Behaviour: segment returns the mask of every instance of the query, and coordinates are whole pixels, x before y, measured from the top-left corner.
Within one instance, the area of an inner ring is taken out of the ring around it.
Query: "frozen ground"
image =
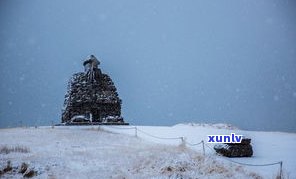
[[[221,125],[181,124],[171,127],[137,126],[137,132],[129,126],[105,126],[100,128],[91,126],[83,127],[52,127],[2,129],[1,128],[0,133],[1,138],[0,143],[0,147],[6,146],[10,147],[19,146],[29,148],[29,153],[13,152],[7,154],[3,153],[0,154],[0,169],[4,168],[8,160],[11,161],[14,168],[19,167],[22,162],[26,162],[38,172],[38,178],[157,178],[191,178],[261,178],[270,178],[275,177],[279,169],[279,165],[259,167],[247,167],[231,163],[223,158],[215,155],[212,150],[206,147],[206,158],[202,154],[202,145],[195,146],[183,145],[178,137],[184,137],[188,143],[197,143],[202,140],[206,140],[208,134],[227,134],[233,132],[251,137],[254,151],[254,156],[251,158],[239,158],[231,160],[245,163],[256,164],[272,163],[279,161],[284,161],[283,166],[285,174],[292,178],[296,178],[296,164],[295,160],[296,138],[296,134],[290,133],[242,131],[231,126]],[[1,176],[6,177],[20,178],[23,176],[15,172],[9,172]],[[152,136],[171,138],[178,138],[176,139],[157,139]],[[134,137],[136,133],[138,137]]]

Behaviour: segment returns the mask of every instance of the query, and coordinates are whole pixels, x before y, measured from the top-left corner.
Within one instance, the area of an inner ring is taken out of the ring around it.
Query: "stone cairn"
[[[106,74],[102,73],[98,66],[100,63],[94,55],[90,55],[83,63],[84,67],[84,72],[81,72],[74,74],[68,83],[68,86],[62,111],[62,123],[67,125],[96,124],[112,124],[127,125],[121,116],[121,104],[122,102],[118,95],[116,88],[110,77]]]

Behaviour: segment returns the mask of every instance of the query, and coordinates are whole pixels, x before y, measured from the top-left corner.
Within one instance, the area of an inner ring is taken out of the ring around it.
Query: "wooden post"
[[[205,149],[204,144],[205,146],[203,139],[202,141],[203,153],[204,157],[205,155]]]
[[[135,127],[135,137],[137,137],[137,127]]]
[[[283,163],[284,162],[280,161],[280,177],[279,175],[280,179],[282,179],[282,167]]]
[[[181,146],[185,148],[186,146],[186,138],[184,137],[180,137],[181,141]]]

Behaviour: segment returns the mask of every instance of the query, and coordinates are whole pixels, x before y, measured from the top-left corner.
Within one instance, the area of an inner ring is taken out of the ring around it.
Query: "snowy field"
[[[0,169],[2,170],[7,165],[7,161],[11,161],[13,170],[5,173],[0,178],[22,178],[22,175],[18,173],[20,166],[23,162],[27,163],[31,169],[37,170],[37,178],[275,178],[279,170],[279,165],[265,166],[244,166],[233,163],[226,158],[217,156],[212,149],[213,144],[205,144],[205,157],[203,154],[203,149],[202,145],[190,146],[189,144],[199,143],[202,140],[207,141],[207,134],[229,134],[233,132],[247,136],[252,138],[252,144],[254,152],[254,156],[250,158],[236,158],[231,160],[238,162],[250,164],[265,164],[283,161],[283,167],[284,175],[290,178],[296,178],[296,156],[295,152],[296,148],[296,133],[268,132],[243,131],[227,125],[180,124],[172,127],[144,126],[136,126],[137,130],[131,126],[86,126],[80,127],[76,126],[70,127],[66,126],[54,127],[0,129],[0,147],[22,147],[29,150],[28,152],[13,151],[9,153],[0,152]],[[180,137],[184,137],[183,144]]]

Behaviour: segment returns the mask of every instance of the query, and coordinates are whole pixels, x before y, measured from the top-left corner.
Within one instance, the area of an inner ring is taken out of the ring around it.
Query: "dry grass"
[[[254,172],[251,172],[248,174],[250,178],[257,179],[263,179],[263,177]]]
[[[0,154],[8,154],[12,152],[23,153],[29,153],[30,151],[31,150],[27,147],[23,146],[10,146],[4,145],[6,146],[0,146]]]
[[[288,173],[287,173],[283,171],[281,176],[279,171],[276,176],[272,177],[274,178],[277,179],[289,179],[290,178]]]

